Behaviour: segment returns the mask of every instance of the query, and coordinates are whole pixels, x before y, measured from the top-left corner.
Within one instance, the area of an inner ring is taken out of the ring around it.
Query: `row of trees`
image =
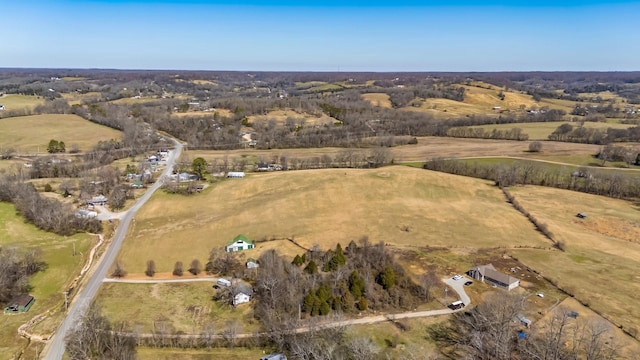
[[[640,178],[631,174],[622,174],[618,172],[595,171],[585,168],[581,168],[573,172],[569,172],[563,169],[546,167],[532,162],[515,162],[509,165],[501,164],[480,164],[475,162],[452,160],[435,159],[424,163],[424,169],[439,171],[460,175],[475,177],[495,181],[496,185],[504,187],[520,184],[524,185],[528,184],[553,187],[618,198],[631,199],[640,197]]]
[[[580,126],[575,127],[572,125],[567,123],[561,125],[548,136],[549,140],[581,143],[600,144],[607,144],[615,142],[635,142],[640,141],[640,126],[631,127],[626,129],[618,129],[612,128],[602,129]]]
[[[529,135],[523,132],[522,128],[515,128],[503,130],[493,129],[490,130],[482,128],[462,127],[452,128],[447,131],[447,136],[453,137],[470,138],[496,139],[524,141],[529,139]]]
[[[99,233],[102,229],[102,225],[98,220],[83,218],[75,216],[75,210],[72,206],[49,198],[43,197],[38,193],[32,184],[20,181],[15,179],[10,176],[5,176],[0,179],[0,201],[10,202],[13,203],[18,213],[24,217],[27,221],[32,223],[39,228],[48,231],[61,235],[71,235],[78,232],[85,232]]]

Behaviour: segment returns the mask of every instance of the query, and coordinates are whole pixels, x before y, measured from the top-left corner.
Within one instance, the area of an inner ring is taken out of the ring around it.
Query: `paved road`
[[[161,177],[147,191],[136,203],[133,207],[121,216],[119,225],[114,236],[111,244],[97,266],[95,271],[85,286],[70,305],[67,316],[56,332],[52,340],[48,343],[43,352],[46,354],[43,359],[50,360],[58,360],[62,359],[65,349],[64,338],[66,333],[76,325],[91,303],[108,272],[110,267],[114,261],[125,237],[130,224],[135,214],[162,184],[162,179],[167,175],[172,173],[174,164],[181,154],[182,146],[179,142],[173,140],[176,148],[170,152],[166,167]]]

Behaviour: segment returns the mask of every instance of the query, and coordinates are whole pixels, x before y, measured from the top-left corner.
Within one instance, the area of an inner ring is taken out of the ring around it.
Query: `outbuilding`
[[[4,314],[10,314],[23,313],[28,311],[35,301],[35,298],[30,295],[24,294],[16,297],[11,300],[4,309]]]

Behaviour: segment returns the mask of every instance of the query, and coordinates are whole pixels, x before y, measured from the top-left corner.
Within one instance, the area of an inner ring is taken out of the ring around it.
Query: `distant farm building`
[[[491,263],[486,265],[476,266],[468,272],[468,275],[477,280],[489,282],[495,286],[503,288],[508,290],[512,290],[520,285],[520,280],[516,278],[510,276],[497,271]]]
[[[4,310],[4,314],[10,314],[23,313],[28,311],[35,301],[34,297],[30,295],[23,294],[16,297],[11,300],[7,305]]]
[[[245,250],[252,249],[254,248],[254,244],[252,240],[248,239],[246,236],[242,235],[237,235],[231,242],[227,244],[226,249],[227,252],[232,252]]]
[[[243,172],[228,172],[227,174],[227,178],[243,178],[245,177],[245,173]]]
[[[5,106],[4,105],[0,105],[0,111],[5,110]]]

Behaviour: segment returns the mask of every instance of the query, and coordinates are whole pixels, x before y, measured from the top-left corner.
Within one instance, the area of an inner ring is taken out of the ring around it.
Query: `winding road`
[[[84,315],[95,296],[99,288],[107,274],[119,251],[126,235],[130,224],[136,212],[148,201],[155,191],[161,187],[164,178],[172,173],[176,161],[179,157],[182,151],[182,145],[174,139],[175,148],[169,154],[165,170],[159,178],[136,203],[132,208],[120,215],[120,223],[115,233],[111,243],[97,265],[96,269],[84,287],[71,303],[66,317],[54,335],[52,339],[43,350],[43,354],[46,354],[43,358],[47,360],[61,360],[65,351],[65,345],[64,340],[65,336],[79,321],[82,315]]]

